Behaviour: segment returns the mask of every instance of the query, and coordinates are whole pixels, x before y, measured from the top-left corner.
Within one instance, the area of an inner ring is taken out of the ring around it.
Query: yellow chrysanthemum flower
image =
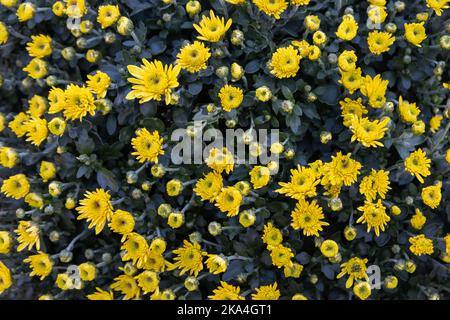
[[[210,149],[209,156],[204,160],[207,166],[221,174],[224,170],[227,174],[233,171],[235,161],[233,156],[231,152],[225,147],[219,149],[214,147]]]
[[[43,58],[52,54],[52,40],[50,36],[40,34],[40,35],[35,36],[31,36],[32,41],[28,43],[26,48],[30,56],[38,58]]]
[[[88,87],[71,84],[66,88],[64,95],[65,99],[65,106],[63,111],[64,117],[68,120],[81,120],[89,114],[92,116],[95,114],[95,109],[94,98],[91,92]]]
[[[208,258],[206,261],[206,265],[210,273],[215,275],[226,272],[228,265],[228,261],[222,255],[212,254],[208,254]]]
[[[398,106],[401,119],[406,122],[412,124],[416,122],[417,118],[420,113],[420,109],[416,106],[416,103],[410,103],[407,101],[403,100],[402,96],[400,96]]]
[[[382,80],[381,75],[377,75],[373,78],[368,75],[363,79],[363,83],[361,87],[361,93],[368,98],[370,106],[374,108],[383,108],[385,104],[386,100],[386,93],[389,82],[388,80]]]
[[[323,226],[327,226],[330,224],[321,220],[325,218],[321,208],[314,199],[311,203],[305,200],[300,200],[291,214],[292,221],[291,225],[295,230],[302,229],[304,236],[319,236],[319,231],[323,231]]]
[[[65,106],[65,91],[60,88],[58,88],[52,87],[48,94],[49,108],[48,113],[50,114],[54,114],[59,112],[63,110]]]
[[[213,295],[210,295],[208,298],[212,300],[245,300],[245,298],[240,295],[240,288],[237,286],[233,286],[221,280],[220,285],[220,286],[213,290]]]
[[[334,156],[332,156],[332,161],[323,165],[322,170],[323,176],[322,180],[322,184],[325,185],[330,184],[334,186],[338,186],[342,184],[349,186],[353,184],[357,179],[359,172],[362,167],[361,163],[351,158],[351,154],[343,155],[340,151]]]
[[[388,128],[387,126],[390,122],[390,118],[386,117],[380,121],[381,120],[377,120],[371,121],[365,117],[360,118],[356,117],[352,119],[350,128],[353,134],[351,138],[351,142],[357,141],[361,143],[366,148],[373,147],[375,148],[385,146],[379,140],[383,139]]]
[[[296,169],[291,169],[290,181],[286,183],[284,182],[278,182],[281,188],[276,190],[276,192],[283,194],[294,199],[299,200],[303,199],[307,197],[312,197],[316,195],[316,186],[320,181],[319,177],[316,173],[313,168],[301,167],[299,164]]]
[[[30,187],[27,177],[23,174],[17,174],[4,180],[2,184],[1,191],[4,194],[8,197],[13,198],[17,200],[23,198],[28,194]]]
[[[47,67],[47,62],[38,58],[33,58],[27,66],[22,69],[23,71],[27,72],[30,77],[34,79],[38,79],[42,78],[46,76],[48,72]]]
[[[442,9],[446,9],[449,8],[449,0],[426,0],[426,3],[427,7],[433,9],[437,16],[441,16],[444,10]]]
[[[45,112],[47,108],[47,102],[45,98],[41,96],[37,95],[35,95],[28,101],[29,107],[27,113],[29,113],[31,116],[38,117],[42,116]]]
[[[415,213],[412,217],[410,221],[412,227],[417,230],[421,230],[422,228],[425,224],[427,219],[426,218],[418,208],[415,209]]]
[[[22,22],[28,21],[34,17],[36,12],[36,7],[33,3],[29,2],[24,2],[19,5],[19,6],[16,12],[19,21]]]
[[[389,47],[395,42],[395,37],[391,34],[387,32],[373,31],[371,31],[368,36],[367,41],[369,48],[369,49],[372,53],[376,55],[380,55],[381,53],[389,51]]]
[[[441,121],[443,120],[443,116],[441,115],[436,115],[431,118],[429,123],[430,127],[430,130],[433,134],[437,132],[439,129],[441,125]]]
[[[88,300],[98,300],[102,301],[107,300],[114,300],[114,296],[112,291],[105,291],[100,288],[97,287],[95,292],[86,296]]]
[[[269,65],[271,74],[272,74],[278,78],[288,78],[295,77],[300,68],[300,63],[301,57],[298,51],[292,46],[287,46],[289,47],[278,48],[276,52],[273,54]]]
[[[439,182],[434,185],[429,186],[423,188],[421,194],[422,199],[423,203],[433,209],[436,209],[439,205],[441,201],[442,197],[441,189],[442,187],[442,182]]]
[[[340,24],[337,29],[336,36],[341,39],[346,41],[350,41],[354,39],[356,37],[358,29],[358,24],[355,20],[353,16],[354,15],[344,15]]]
[[[136,279],[139,286],[142,290],[144,294],[151,293],[155,291],[159,286],[159,278],[157,273],[153,271],[148,271],[148,270],[141,273],[137,276],[134,278]]]
[[[94,75],[87,75],[88,81],[86,81],[87,86],[97,97],[98,98],[103,98],[105,97],[107,93],[107,89],[109,88],[111,81],[110,77],[105,73],[101,71],[97,71]]]
[[[39,251],[40,249],[40,227],[33,222],[29,221],[19,221],[18,228],[14,231],[18,236],[17,241],[19,242],[19,246],[17,247],[17,251],[19,252],[25,249],[30,250],[34,247]]]
[[[350,92],[348,93],[353,94],[356,90],[360,89],[363,83],[362,72],[360,68],[356,68],[349,71],[347,71],[341,72],[341,79],[338,81]]]
[[[7,26],[1,21],[0,22],[0,45],[5,44],[8,40],[9,33],[8,32]]]
[[[350,127],[354,118],[361,118],[368,113],[368,111],[364,105],[362,103],[362,99],[360,98],[356,99],[358,100],[353,100],[349,98],[345,98],[344,100],[339,102],[339,103],[341,107],[341,115],[343,118],[343,125],[347,127]]]
[[[341,72],[347,72],[356,69],[357,56],[353,50],[345,50],[339,55],[338,60],[338,65],[340,69]]]
[[[113,283],[110,286],[111,289],[121,292],[124,296],[124,300],[139,299],[141,292],[140,293],[140,288],[137,283],[137,282],[134,277],[129,275],[124,274],[115,278]]]
[[[207,68],[206,64],[211,56],[210,50],[203,43],[198,41],[194,41],[194,43],[187,45],[182,48],[177,56],[177,62],[181,67],[181,68],[186,70],[192,73],[194,73]]]
[[[151,100],[161,101],[163,95],[167,104],[171,103],[172,89],[179,86],[178,79],[177,79],[181,69],[181,66],[165,65],[159,60],[155,60],[151,62],[143,58],[141,67],[130,65],[127,66],[129,73],[135,78],[127,78],[128,81],[133,84],[132,89],[126,96],[127,100],[139,99],[139,103],[144,103]]]
[[[25,140],[30,142],[34,145],[38,146],[47,138],[48,134],[47,121],[43,118],[39,118],[34,116],[24,124],[27,131],[26,136],[27,134],[27,139]]]
[[[97,22],[100,23],[102,29],[104,29],[111,26],[119,19],[120,15],[120,13],[119,6],[115,5],[103,5],[98,8],[98,11]]]
[[[108,226],[114,232],[125,236],[121,239],[124,240],[126,235],[127,235],[133,231],[135,225],[135,221],[133,215],[127,211],[118,209],[120,210],[115,211]]]
[[[389,185],[390,184],[389,177],[389,172],[384,170],[376,170],[372,169],[371,174],[363,178],[360,184],[359,190],[361,194],[365,196],[368,201],[374,201],[378,194],[383,200],[385,197],[387,192],[391,189]]]
[[[149,248],[147,241],[143,236],[137,233],[131,233],[127,235],[126,239],[120,248],[126,253],[122,257],[122,261],[127,261],[131,260],[136,267],[141,268],[146,264],[148,256],[148,252]]]
[[[36,276],[40,277],[41,282],[44,279],[52,272],[53,268],[53,263],[48,254],[47,254],[43,252],[39,251],[38,254],[29,256],[28,258],[24,260],[25,263],[29,263],[31,270],[30,277]]]
[[[321,245],[320,246],[320,250],[323,255],[328,258],[332,258],[336,256],[339,252],[339,247],[337,243],[333,240],[328,239],[328,240],[323,241]]]
[[[239,212],[239,209],[243,199],[241,193],[234,187],[227,187],[223,188],[216,198],[216,205],[220,210],[222,212],[226,213],[230,217],[236,216]]]
[[[385,227],[390,220],[390,217],[386,213],[386,208],[382,203],[380,198],[377,203],[373,203],[366,200],[364,206],[358,207],[358,211],[362,211],[362,216],[358,218],[357,223],[367,223],[367,232],[369,233],[371,229],[374,229],[376,236],[378,237],[380,233],[380,229],[383,233],[385,231]]]
[[[11,287],[13,282],[12,281],[11,273],[10,271],[2,261],[0,261],[0,294],[1,294],[9,288]]]
[[[266,14],[270,16],[272,16],[276,19],[280,19],[281,17],[280,15],[285,11],[288,6],[288,2],[285,0],[252,0],[252,1],[256,6],[257,8]]]
[[[426,33],[425,27],[424,26],[424,22],[419,22],[421,23],[406,23],[404,24],[405,32],[405,37],[407,41],[414,45],[418,47],[421,47],[421,43],[427,38]]]
[[[369,283],[365,281],[363,281],[356,284],[353,289],[353,293],[360,299],[362,300],[366,300],[371,294],[371,288]]]
[[[173,259],[175,260],[174,266],[180,269],[180,276],[187,272],[191,275],[197,276],[199,272],[203,270],[203,256],[207,255],[207,253],[202,251],[200,246],[197,242],[191,243],[186,240],[183,241],[183,245],[184,246],[172,251],[177,256]]]
[[[19,157],[15,149],[7,147],[0,147],[0,165],[6,168],[12,168],[16,165],[19,160]]]
[[[423,177],[427,177],[431,174],[429,169],[430,167],[431,160],[427,158],[426,154],[423,150],[419,148],[419,149],[410,154],[404,161],[405,170],[416,177],[420,181],[418,182],[424,183]]]
[[[277,284],[276,282],[271,285],[261,286],[260,287],[255,289],[256,293],[252,294],[252,300],[278,300],[281,294],[279,290],[277,288]]]
[[[262,241],[269,246],[269,245],[274,246],[280,245],[283,240],[283,238],[281,232],[278,228],[274,227],[272,223],[268,222],[264,227],[264,233],[263,231]]]
[[[68,17],[75,18],[80,18],[87,13],[88,10],[86,5],[85,0],[63,0],[67,3],[66,4],[65,12]]]
[[[228,19],[226,23],[224,17],[221,18],[215,15],[214,11],[210,10],[210,17],[203,15],[201,20],[200,20],[199,24],[194,24],[193,26],[198,33],[201,35],[196,37],[200,40],[211,42],[217,42],[221,40],[225,34],[232,24],[232,20]]]
[[[141,163],[148,161],[154,163],[158,163],[158,156],[164,154],[163,145],[163,138],[161,138],[157,130],[151,133],[145,128],[142,128],[137,130],[137,136],[131,140],[131,144],[135,151],[131,153],[134,156],[136,156],[137,160]]]
[[[83,263],[78,266],[79,275],[81,280],[89,282],[94,280],[96,278],[97,274],[97,270],[95,264],[90,262],[85,262],[87,263]]]
[[[264,187],[269,183],[270,179],[270,171],[267,167],[263,166],[255,166],[250,172],[250,180],[252,184],[254,189],[259,189]]]
[[[363,259],[356,257],[354,257],[349,260],[341,265],[341,272],[337,275],[337,279],[339,279],[347,274],[348,278],[345,284],[346,288],[350,288],[353,284],[355,280],[363,279],[368,280],[370,279],[366,273],[367,269],[367,265],[368,259]]]
[[[198,180],[193,190],[203,201],[207,201],[214,202],[216,197],[221,191],[223,187],[223,180],[221,174],[215,171],[205,174],[204,178]]]
[[[77,220],[86,219],[89,224],[88,228],[92,228],[95,227],[95,233],[98,234],[102,231],[106,223],[111,220],[113,213],[113,209],[112,205],[110,201],[110,196],[108,192],[102,189],[97,189],[94,191],[87,191],[84,195],[84,199],[80,200],[80,205],[76,209],[79,214]]]
[[[218,94],[222,108],[226,111],[229,112],[239,107],[241,104],[243,100],[243,90],[240,88],[231,85],[225,84],[220,90]]]
[[[7,231],[0,231],[0,254],[5,254],[5,255],[9,254],[10,251],[12,246],[13,240],[9,232]]]
[[[66,122],[62,118],[58,117],[54,118],[48,123],[48,130],[53,134],[58,136],[62,136],[64,134],[66,126]]]
[[[409,241],[411,245],[410,247],[410,251],[414,254],[418,256],[424,255],[429,255],[433,254],[434,250],[433,240],[426,238],[425,234],[421,234],[414,237],[409,237]]]
[[[271,260],[273,265],[279,268],[290,267],[294,264],[293,263],[291,259],[295,256],[291,249],[281,244],[280,245],[274,246],[268,246],[268,250],[270,251]]]

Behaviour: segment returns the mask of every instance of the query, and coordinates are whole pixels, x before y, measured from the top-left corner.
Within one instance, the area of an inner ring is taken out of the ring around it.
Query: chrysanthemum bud
[[[338,58],[336,54],[334,53],[330,53],[328,56],[328,62],[332,64],[336,64],[338,62]]]
[[[314,93],[310,92],[307,97],[307,101],[311,103],[316,101],[317,99],[317,97]]]
[[[416,265],[413,261],[409,260],[407,262],[406,260],[405,267],[405,271],[407,271],[409,273],[414,273],[416,269]]]
[[[346,226],[344,230],[344,238],[345,236],[346,240],[351,241],[355,239],[357,235],[357,229],[351,226]]]
[[[315,274],[311,274],[309,277],[309,282],[312,284],[316,284],[318,281],[318,276]]]
[[[334,198],[329,201],[329,207],[330,207],[332,211],[338,211],[342,210],[343,206],[342,201],[340,198]]]
[[[197,231],[195,232],[194,232],[189,235],[189,239],[192,243],[196,242],[199,243],[201,242],[203,238],[201,233]]]
[[[84,255],[87,260],[89,260],[93,259],[95,255],[93,250],[89,248],[84,251]]]
[[[199,285],[199,282],[196,277],[190,276],[186,278],[184,282],[184,285],[187,290],[191,292],[197,290]]]
[[[52,231],[51,231],[49,236],[49,240],[54,243],[58,242],[60,238],[60,233],[58,231],[54,230]]]
[[[61,54],[64,59],[68,61],[71,61],[74,57],[76,53],[75,49],[72,47],[67,47],[63,49],[62,48]]]
[[[72,261],[73,257],[73,253],[71,251],[63,250],[59,255],[59,260],[64,263],[68,263],[68,262]]]
[[[439,43],[442,49],[449,50],[450,48],[450,36],[448,35],[444,35],[440,37]]]
[[[165,175],[165,170],[163,166],[159,164],[154,164],[151,168],[151,174],[156,178],[160,178]]]
[[[164,203],[160,205],[157,210],[158,215],[159,215],[164,218],[167,218],[168,216],[172,211],[172,207],[168,203]]]
[[[293,149],[289,149],[285,151],[284,154],[285,158],[289,160],[293,158],[295,155],[295,151]]]
[[[76,44],[78,48],[82,49],[86,48],[87,44],[87,40],[83,37],[81,37],[76,40]]]
[[[107,32],[104,36],[104,40],[106,44],[113,44],[116,40],[116,35],[112,32]]]
[[[232,119],[228,120],[227,120],[225,124],[227,128],[234,128],[236,126],[237,122],[236,120]]]
[[[281,109],[285,112],[289,114],[292,113],[294,106],[294,104],[289,100],[284,100],[281,105]]]
[[[425,131],[425,123],[421,120],[419,120],[415,122],[414,123],[412,126],[412,132],[416,135],[420,135],[424,133]]]
[[[332,136],[331,132],[326,131],[322,131],[320,135],[320,140],[322,144],[326,144],[330,142],[332,140]]]
[[[240,30],[236,29],[232,31],[231,38],[231,43],[234,45],[240,45],[243,43],[244,39],[244,33]]]
[[[136,200],[141,198],[143,195],[142,191],[139,189],[136,188],[132,190],[131,197]]]
[[[412,60],[411,56],[409,55],[405,55],[403,58],[403,62],[406,64],[410,64]]]
[[[116,28],[119,34],[125,36],[129,35],[133,32],[134,28],[134,25],[132,21],[128,18],[124,16],[121,16],[117,22],[116,27]]]
[[[186,11],[191,18],[201,11],[201,6],[200,2],[195,0],[191,0],[186,3]]]
[[[394,23],[390,22],[385,25],[385,30],[390,33],[395,33],[397,30],[397,25]]]
[[[229,68],[226,66],[220,66],[222,67],[217,68],[215,73],[216,73],[217,76],[222,79],[226,79],[228,76],[229,72]]]
[[[106,263],[110,263],[112,260],[112,255],[110,253],[106,252],[107,253],[103,253],[102,257],[102,261]]]
[[[405,199],[405,203],[408,205],[413,205],[414,201],[414,198],[410,196],[407,196]]]
[[[231,66],[231,73],[232,79],[233,81],[237,81],[241,79],[242,78],[244,74],[244,70],[243,67],[238,64],[234,62]]]
[[[211,235],[216,236],[222,233],[222,227],[220,223],[216,222],[210,222],[208,226],[208,231]]]
[[[86,34],[92,31],[93,27],[93,23],[89,20],[85,20],[80,23],[80,31],[84,34]]]
[[[402,1],[397,1],[394,3],[394,7],[397,12],[401,12],[404,11],[406,6],[404,2]]]
[[[21,219],[25,217],[25,212],[22,208],[18,208],[17,210],[16,208],[16,217],[19,219]]]
[[[398,280],[397,277],[393,276],[387,276],[384,281],[384,285],[386,289],[394,289],[396,288],[398,284]]]
[[[262,102],[266,102],[270,100],[272,97],[272,93],[270,89],[266,86],[263,86],[256,89],[255,95],[258,100]]]
[[[51,75],[46,78],[46,82],[47,86],[52,87],[56,85],[57,81],[57,77],[53,75]]]

